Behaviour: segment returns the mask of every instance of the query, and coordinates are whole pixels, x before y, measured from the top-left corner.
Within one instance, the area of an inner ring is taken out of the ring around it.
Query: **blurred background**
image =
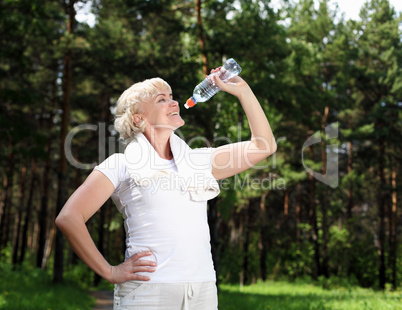
[[[253,89],[269,120],[278,143],[276,154],[260,164],[261,169],[253,169],[225,181],[220,196],[209,202],[208,212],[214,261],[220,283],[245,285],[267,280],[326,279],[345,279],[357,285],[377,289],[396,289],[401,283],[401,249],[398,245],[401,231],[402,93],[402,24],[400,4],[386,0],[363,1],[358,9],[340,9],[336,1],[321,0],[277,1],[227,0],[216,1],[156,0],[107,0],[85,1],[61,0],[1,0],[0,5],[0,177],[0,269],[9,272],[12,279],[21,270],[45,274],[56,282],[77,281],[88,286],[102,285],[102,281],[77,258],[54,225],[54,219],[68,197],[85,179],[94,165],[120,149],[117,133],[112,127],[116,102],[121,93],[133,83],[158,76],[170,83],[186,124],[181,130],[186,141],[202,135],[213,146],[220,146],[226,138],[234,142],[250,138],[248,122],[237,99],[221,91],[209,101],[186,111],[183,106],[195,87],[211,69],[220,66],[228,58],[234,58],[243,68],[241,75]],[[87,224],[99,249],[111,264],[123,261],[125,236],[122,218],[109,200]],[[325,176],[330,150],[338,170],[336,182],[330,185],[320,182],[305,166]],[[71,136],[71,152],[76,162],[87,164],[78,168],[67,159],[63,143]],[[325,136],[325,127],[335,123],[336,137]],[[304,147],[307,140],[317,132],[321,142]],[[72,131],[76,126],[92,124],[91,129]],[[3,289],[0,301],[12,290]]]

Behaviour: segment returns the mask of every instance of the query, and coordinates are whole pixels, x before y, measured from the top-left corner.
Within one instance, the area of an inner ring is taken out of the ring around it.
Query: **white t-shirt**
[[[130,176],[126,167],[124,154],[114,154],[94,169],[103,173],[113,184],[115,188],[112,198],[119,211],[123,215],[126,234],[126,259],[141,251],[152,251],[154,255],[141,258],[145,260],[154,260],[157,264],[156,271],[152,273],[138,273],[151,277],[150,283],[178,283],[215,281],[216,279],[211,253],[209,227],[207,221],[207,201],[191,201],[189,192],[177,186],[178,178],[177,170],[174,160],[168,161],[157,156],[156,163],[161,174],[157,179],[152,180],[145,186],[138,185]],[[213,152],[211,148],[208,156],[212,156]]]

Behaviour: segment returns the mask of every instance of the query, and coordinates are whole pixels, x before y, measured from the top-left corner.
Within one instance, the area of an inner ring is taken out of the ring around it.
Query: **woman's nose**
[[[171,102],[170,106],[178,106],[178,101],[175,100],[171,100]]]

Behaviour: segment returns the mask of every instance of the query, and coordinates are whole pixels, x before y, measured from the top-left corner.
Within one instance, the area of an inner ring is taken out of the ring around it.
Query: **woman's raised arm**
[[[232,176],[248,169],[260,162],[272,154],[276,152],[277,147],[276,142],[267,118],[257,99],[248,84],[240,77],[236,76],[224,84],[219,78],[215,76],[215,83],[223,90],[237,97],[241,104],[249,122],[251,133],[251,140],[249,141],[234,143],[221,146],[216,149],[213,156],[213,166],[212,173],[216,179],[223,179]]]

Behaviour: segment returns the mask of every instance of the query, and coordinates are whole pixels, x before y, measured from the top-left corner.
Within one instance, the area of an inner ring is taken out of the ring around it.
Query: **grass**
[[[0,265],[0,309],[5,310],[22,310],[26,309],[55,310],[91,310],[94,304],[94,299],[87,294],[86,290],[75,283],[69,282],[61,284],[54,284],[51,277],[43,271],[39,269],[29,269],[25,268],[18,271],[12,271],[10,265]]]
[[[296,283],[267,281],[247,286],[241,288],[237,285],[230,285],[224,284],[220,285],[219,300],[219,309],[226,310],[294,310],[359,310],[363,309],[368,310],[391,310],[402,309],[402,293],[386,291],[382,292],[356,287],[336,287],[329,289],[325,289],[322,287],[308,282],[304,283],[300,282]]]
[[[392,292],[388,290],[382,292],[351,285],[344,281],[327,279],[314,283],[308,280],[292,282],[276,281],[268,281],[246,286],[241,288],[237,285],[221,284],[219,288],[219,310],[225,310],[362,310],[402,309],[402,291]],[[40,269],[24,268],[18,271],[12,271],[10,265],[0,265],[0,310],[20,310],[29,309],[52,310],[90,310],[94,305],[94,299],[87,294],[88,286],[83,284],[82,278],[88,278],[84,275],[78,274],[72,277],[74,281],[66,281],[62,284],[54,284],[50,275]],[[103,283],[102,288],[111,290],[112,286],[108,283]]]

